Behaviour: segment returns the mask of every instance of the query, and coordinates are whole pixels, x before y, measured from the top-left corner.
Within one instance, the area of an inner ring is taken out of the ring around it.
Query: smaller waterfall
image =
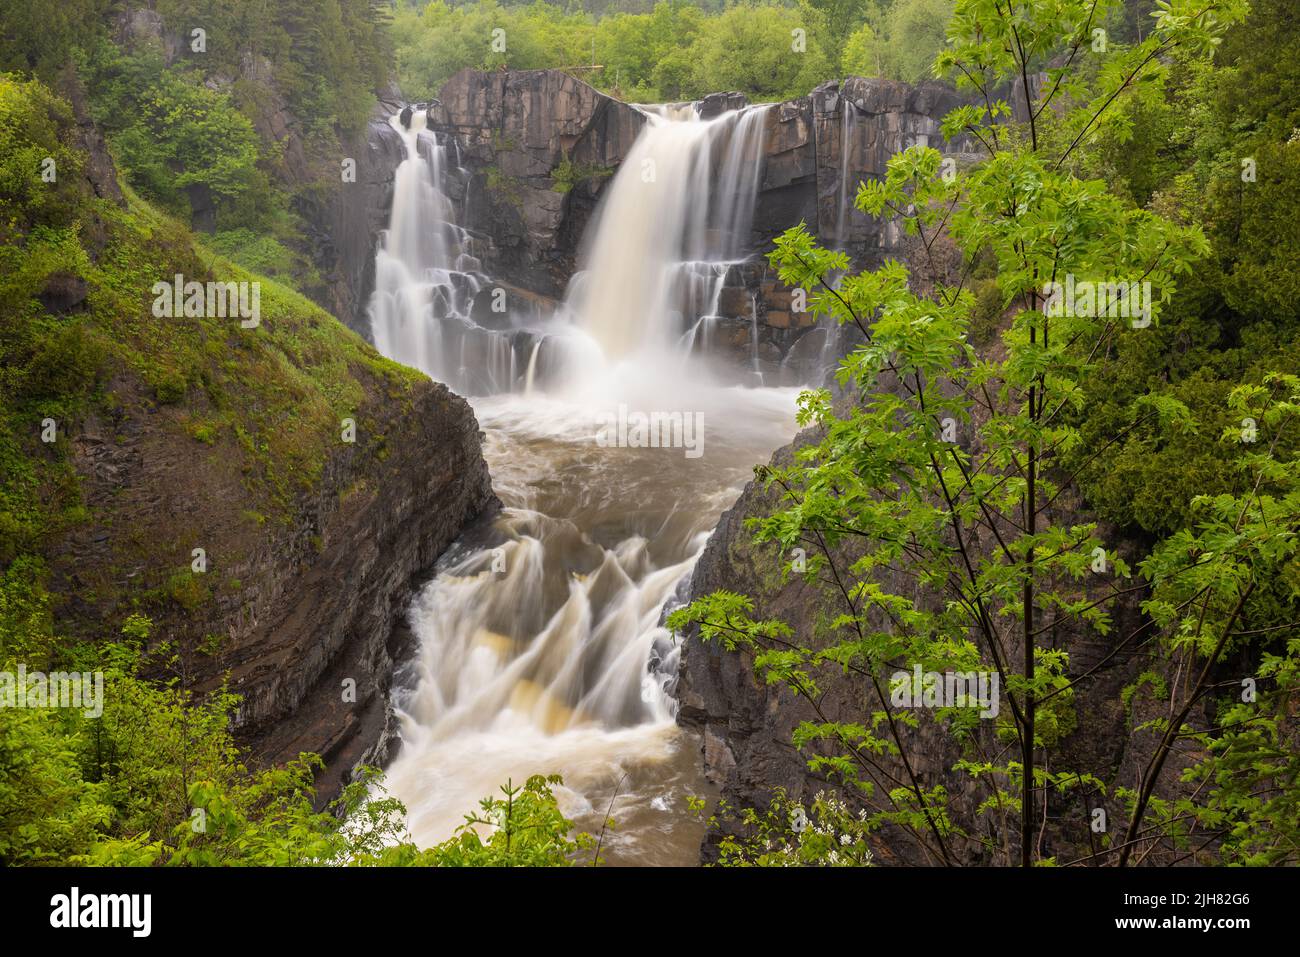
[[[852,162],[857,143],[858,109],[852,100],[845,95],[842,84],[838,100],[841,118],[839,134],[838,198],[832,236],[822,238],[825,246],[852,254],[850,247],[855,219],[861,216],[856,207],[857,181],[850,172],[862,166]],[[839,360],[847,351],[849,340],[845,328],[832,323],[817,331],[821,337],[820,357],[815,364],[817,371],[812,378],[821,380],[822,385],[830,384],[833,371],[837,368]],[[827,279],[832,287],[838,288],[843,274],[837,272],[828,275]]]
[[[849,241],[855,213],[856,184],[850,182],[851,157],[856,141],[857,119],[857,109],[853,102],[841,93],[839,98],[841,111],[839,180],[839,198],[834,241],[839,249],[845,249]]]
[[[412,366],[466,394],[488,394],[513,390],[519,377],[520,358],[516,354],[516,329],[485,328],[472,319],[479,294],[497,292],[481,268],[471,235],[457,223],[456,204],[446,191],[453,177],[468,184],[469,177],[459,165],[455,139],[444,140],[426,128],[427,114],[420,109],[409,114],[409,128],[395,115],[389,123],[402,139],[407,156],[396,170],[390,222],[376,255],[375,286],[369,305],[372,336],[380,352]],[[503,325],[514,326],[509,316]]]

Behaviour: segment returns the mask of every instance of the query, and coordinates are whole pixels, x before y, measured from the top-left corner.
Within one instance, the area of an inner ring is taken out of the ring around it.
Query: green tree
[[[249,196],[266,197],[271,189],[268,178],[258,165],[262,150],[261,142],[248,119],[231,102],[228,95],[209,89],[171,70],[163,70],[134,105],[131,122],[112,139],[120,162],[132,184],[171,209],[180,210],[188,203],[193,212],[212,203],[227,209]]]
[[[896,0],[887,10],[876,9],[845,43],[841,62],[845,74],[876,76],[913,83],[933,78],[932,68],[935,58],[943,48],[946,40],[945,27],[953,11],[953,0]]]
[[[565,13],[561,8],[540,1],[527,6],[503,6],[495,0],[484,0],[465,6],[451,6],[439,0],[418,10],[409,6],[398,11],[393,26],[398,39],[397,52],[398,71],[406,94],[422,99],[433,98],[449,78],[464,68],[491,70],[502,68],[529,69],[572,67],[590,63],[592,27],[586,15]]]
[[[607,12],[598,18],[540,1],[524,6],[501,5],[497,0],[482,0],[455,6],[437,0],[422,7],[411,4],[398,9],[394,22],[398,71],[404,91],[420,100],[435,97],[444,83],[460,69],[570,69],[587,82],[627,100],[650,102],[700,96],[723,90],[739,90],[760,101],[805,94],[831,73],[838,45],[829,43],[830,32],[823,9],[754,2],[738,4],[712,16],[686,0],[661,0],[645,13]],[[858,0],[835,0],[827,9],[842,19]]]
[[[99,22],[108,8],[107,0],[69,0],[55,4],[36,3],[31,0],[0,0],[0,21],[5,27],[0,33],[0,70],[39,74],[43,79],[50,80],[67,64],[74,49],[99,30]]]
[[[796,11],[778,7],[738,4],[706,24],[689,51],[695,65],[691,95],[703,95],[709,92],[735,90],[746,92],[758,101],[775,100],[806,93],[826,76],[830,61],[812,30],[813,25]]]
[[[847,40],[865,17],[869,9],[868,0],[806,0],[807,5],[820,14],[823,29],[822,34],[827,55],[832,64],[839,64]]]
[[[864,22],[846,40],[841,57],[841,62],[844,74],[868,77],[880,77],[885,76],[884,60],[887,44],[878,32],[878,26],[874,26],[869,22]]]
[[[671,99],[681,96],[683,88],[689,86],[692,64],[688,51],[706,21],[699,9],[680,0],[666,0],[655,5],[653,12],[642,15],[621,15],[602,18],[595,26],[596,60],[604,68],[594,80],[617,95],[632,100],[654,101],[662,97]]]

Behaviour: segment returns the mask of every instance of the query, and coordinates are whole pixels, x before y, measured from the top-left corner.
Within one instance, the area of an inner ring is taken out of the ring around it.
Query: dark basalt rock
[[[96,195],[124,207],[126,203],[118,183],[116,169],[102,133],[91,117],[83,84],[75,68],[70,65],[63,70],[59,77],[58,91],[67,98],[72,108],[76,123],[76,146],[86,153],[84,174]]]
[[[85,300],[89,291],[88,283],[80,276],[71,272],[61,270],[50,274],[38,296],[38,300],[46,312],[53,314],[63,314],[80,306]]]
[[[460,160],[470,175],[465,226],[492,239],[482,253],[482,266],[487,273],[546,296],[559,298],[576,267],[579,243],[604,185],[629,151],[645,119],[636,109],[601,93],[572,76],[555,70],[481,72],[466,69],[450,79],[429,109],[429,127],[455,138],[460,147]],[[565,182],[559,174],[563,166],[577,179]]]
[[[167,426],[138,384],[120,378],[109,385],[127,411],[110,419],[91,415],[71,437],[72,457],[87,506],[106,523],[73,531],[52,558],[54,573],[67,583],[57,593],[73,597],[54,610],[61,627],[92,641],[104,621],[123,615],[118,595],[134,581],[155,580],[161,568],[185,567],[190,553],[165,549],[139,553],[132,544],[142,535],[153,541],[201,541],[208,557],[211,597],[194,607],[161,606],[152,612],[157,634],[183,650],[185,685],[201,694],[226,684],[241,697],[235,732],[261,766],[284,763],[304,751],[320,754],[327,763],[316,784],[322,802],[335,796],[358,762],[380,760],[388,718],[387,693],[395,663],[404,653],[404,615],[410,596],[441,554],[465,529],[499,507],[481,451],[481,435],[469,404],[439,383],[417,382],[408,402],[396,401],[382,381],[376,379],[356,414],[358,440],[329,449],[319,478],[303,488],[283,519],[256,525],[246,518],[249,502],[237,456],[208,458],[196,469],[192,438]],[[217,651],[206,655],[193,650],[218,635]]]
[[[711,93],[698,102],[697,111],[699,116],[703,119],[710,119],[720,115],[725,112],[742,108],[748,104],[748,98],[742,92]]]
[[[341,182],[326,200],[308,208],[305,199],[299,209],[314,226],[315,261],[327,283],[322,305],[364,338],[371,339],[367,305],[374,283],[374,256],[379,235],[388,225],[396,169],[405,158],[405,147],[399,134],[388,121],[404,107],[387,96],[376,107],[362,136],[345,146],[348,158],[355,161],[355,182]]]
[[[441,554],[469,525],[492,514],[499,507],[482,454],[476,418],[466,402],[439,383],[428,383],[413,414],[389,425],[401,439],[383,443],[390,455],[377,465],[360,450],[331,463],[316,504],[303,515],[303,532],[314,527],[325,546],[318,556],[270,563],[279,572],[262,586],[265,608],[239,643],[241,650],[230,670],[232,689],[244,696],[238,719],[241,734],[262,763],[281,763],[305,750],[320,753],[328,765],[316,784],[323,799],[336,792],[357,763],[382,763],[393,736],[387,696],[394,666],[409,651],[404,615],[408,599]],[[365,473],[380,472],[366,479],[368,487],[334,509],[330,506]],[[345,680],[355,682],[355,700],[345,700]],[[230,609],[230,613],[247,619],[250,608]]]

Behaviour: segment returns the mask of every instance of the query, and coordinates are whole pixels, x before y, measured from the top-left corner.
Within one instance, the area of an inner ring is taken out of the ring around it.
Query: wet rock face
[[[710,119],[730,110],[736,110],[748,105],[748,99],[745,94],[738,92],[728,92],[724,93],[711,93],[698,103],[697,110],[701,118]]]
[[[768,112],[766,135],[766,158],[752,225],[751,242],[755,249],[769,248],[773,238],[792,226],[804,221],[812,230],[817,228],[817,145],[810,97],[780,103]]]
[[[314,260],[328,284],[323,306],[365,339],[371,338],[367,304],[374,285],[375,251],[380,233],[388,227],[396,169],[405,158],[405,147],[399,134],[389,125],[389,118],[400,110],[400,103],[386,98],[377,106],[368,123],[365,135],[347,146],[348,157],[355,160],[355,182],[341,185],[325,203],[305,212],[308,220],[317,226],[313,234]]]
[[[303,510],[300,527],[291,532],[283,556],[270,556],[271,575],[264,574],[253,603],[227,610],[246,627],[236,641],[237,663],[230,669],[232,688],[244,697],[237,719],[242,735],[262,763],[281,763],[305,750],[321,754],[327,765],[317,785],[323,797],[335,792],[357,763],[382,763],[392,736],[387,692],[396,661],[406,652],[404,614],[411,592],[441,554],[469,524],[493,512],[498,504],[481,450],[477,421],[467,403],[439,383],[424,385],[414,414],[386,423],[401,440],[379,442],[388,454],[379,461],[368,448],[342,454],[329,463],[320,492]]]
[[[827,245],[845,249],[858,268],[874,266],[898,252],[902,238],[900,232],[853,209],[858,183],[884,177],[890,157],[914,145],[930,146],[963,161],[971,151],[971,144],[963,140],[945,143],[939,128],[944,115],[963,101],[955,92],[939,84],[910,85],[888,80],[851,77],[842,82],[825,83],[807,96],[780,104],[770,113],[767,141],[767,163],[755,214],[754,242],[761,247],[768,246],[776,235],[802,220]]]

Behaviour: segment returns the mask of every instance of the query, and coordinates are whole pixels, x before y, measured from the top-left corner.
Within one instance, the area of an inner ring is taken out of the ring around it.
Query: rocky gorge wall
[[[389,682],[402,649],[403,615],[413,589],[466,526],[496,506],[473,411],[440,383],[415,382],[399,397],[382,379],[356,414],[357,442],[336,444],[323,461],[319,479],[306,485],[283,514],[266,515],[246,487],[247,462],[222,438],[211,450],[194,450],[195,441],[176,431],[173,413],[148,411],[148,400],[126,379],[113,385],[122,407],[113,418],[94,416],[80,424],[71,444],[85,499],[96,519],[63,541],[54,562],[78,597],[58,613],[64,628],[94,631],[90,623],[113,619],[138,587],[171,596],[148,604],[158,638],[176,644],[183,683],[201,693],[224,683],[242,698],[235,720],[236,732],[262,764],[283,763],[304,750],[322,755],[327,765],[317,784],[322,797],[333,796],[358,762],[381,761],[387,741]],[[207,566],[196,596],[179,589],[174,569],[189,566],[192,542],[203,547]]]

